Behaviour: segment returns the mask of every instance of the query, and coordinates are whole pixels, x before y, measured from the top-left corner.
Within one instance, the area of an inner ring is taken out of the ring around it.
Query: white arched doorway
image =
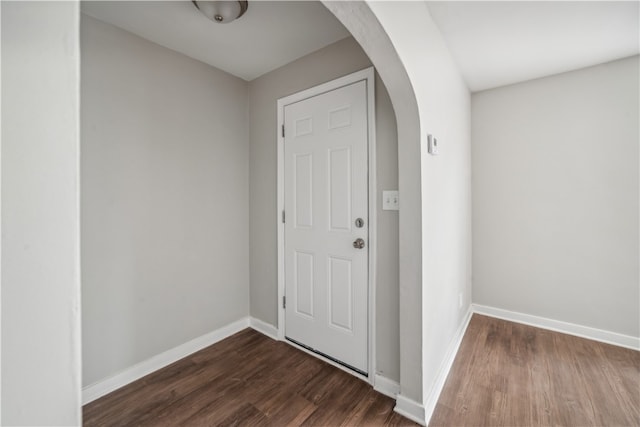
[[[326,7],[338,18],[360,44],[371,60],[386,86],[396,114],[398,133],[399,191],[402,198],[399,222],[400,326],[400,392],[396,409],[406,415],[410,415],[403,408],[403,398],[409,399],[414,402],[422,402],[422,309],[421,298],[422,270],[421,199],[420,120],[417,102],[409,78],[392,42],[370,7],[366,2],[325,2]]]

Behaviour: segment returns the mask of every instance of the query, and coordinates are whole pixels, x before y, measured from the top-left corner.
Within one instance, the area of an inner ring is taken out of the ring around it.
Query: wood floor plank
[[[471,320],[430,422],[430,426],[546,426],[550,425],[573,426],[640,426],[640,352],[476,314]]]
[[[265,415],[256,409],[253,405],[246,403],[240,407],[240,409],[236,411],[219,423],[215,423],[215,418],[218,418],[213,414],[209,413],[207,418],[195,419],[191,418],[186,420],[182,425],[215,425],[228,427],[243,426],[259,426],[268,425],[268,421]]]
[[[378,397],[373,389],[368,389],[364,395],[359,403],[351,413],[342,421],[341,426],[361,425],[364,424],[364,420],[367,415],[376,401],[384,401],[381,399],[377,399]],[[380,421],[379,425],[383,423]],[[384,412],[388,412],[388,410]]]
[[[248,329],[164,368],[83,407],[84,426],[302,426],[412,426],[416,424],[394,412],[394,400],[376,392],[366,383],[349,374],[282,342],[272,340],[252,330]],[[430,422],[431,426],[640,426],[640,352],[474,314]]]
[[[338,426],[350,419],[349,425],[367,425],[371,417],[369,410],[374,407],[382,411],[375,419],[381,423],[393,413],[393,401],[377,392],[367,383],[351,375],[297,349],[287,343],[275,341],[257,332],[248,329],[164,368],[85,406],[83,412],[85,426],[237,426],[289,426],[312,425]],[[399,416],[393,418],[395,425],[417,425]]]
[[[327,387],[330,392],[315,404],[319,406],[302,424],[308,426],[339,426],[355,412],[360,404],[365,400],[366,394],[371,388],[368,384],[362,381],[352,381],[352,376],[342,371],[338,370],[333,372],[327,382]]]
[[[391,412],[387,417],[383,425],[391,427],[411,427],[417,425],[417,424],[411,421],[406,418],[395,412]],[[365,425],[376,426],[379,424],[366,424]]]
[[[311,415],[318,407],[298,394],[293,392],[285,387],[282,387],[280,393],[274,393],[274,398],[259,402],[255,406],[265,414],[271,425],[279,425],[281,426],[294,424],[299,425]]]

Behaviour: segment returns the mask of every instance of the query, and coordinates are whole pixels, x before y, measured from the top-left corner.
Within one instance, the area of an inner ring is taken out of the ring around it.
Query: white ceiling
[[[519,82],[581,68],[640,53],[639,1],[446,1],[436,2],[428,1],[428,6],[448,45],[470,89],[477,91]],[[89,1],[82,4],[83,13],[117,26],[164,46],[248,80],[252,79],[348,36],[348,32],[323,5],[316,1],[264,1],[250,0],[248,12],[238,20],[228,24],[216,24],[210,21],[193,6],[190,0],[182,1]]]
[[[208,19],[189,1],[86,1],[82,3],[82,13],[119,27],[159,44],[216,67],[246,80],[250,80],[348,36],[348,32],[322,4],[316,1],[250,1],[248,10],[239,20],[226,24],[216,24]]]
[[[428,7],[464,77],[471,91],[478,91],[577,69],[633,55],[640,53],[639,1],[614,2],[610,1],[593,1],[587,2],[537,1],[451,2],[428,2]]]

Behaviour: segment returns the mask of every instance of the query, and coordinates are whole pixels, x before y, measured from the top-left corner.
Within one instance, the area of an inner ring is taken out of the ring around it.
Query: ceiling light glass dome
[[[229,23],[242,16],[248,8],[248,1],[227,1],[223,0],[217,1],[208,1],[192,0],[193,4],[206,16],[211,20],[217,23]]]

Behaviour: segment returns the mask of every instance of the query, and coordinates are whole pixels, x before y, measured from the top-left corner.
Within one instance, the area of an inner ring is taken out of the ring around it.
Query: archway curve
[[[402,208],[399,212],[399,253],[400,349],[400,396],[418,402],[422,401],[422,226],[420,127],[420,117],[416,97],[409,76],[392,42],[372,10],[364,1],[354,2],[339,2],[322,0],[323,3],[347,29],[361,46],[370,59],[387,88],[396,116],[398,135],[398,153],[399,189],[402,199]]]

